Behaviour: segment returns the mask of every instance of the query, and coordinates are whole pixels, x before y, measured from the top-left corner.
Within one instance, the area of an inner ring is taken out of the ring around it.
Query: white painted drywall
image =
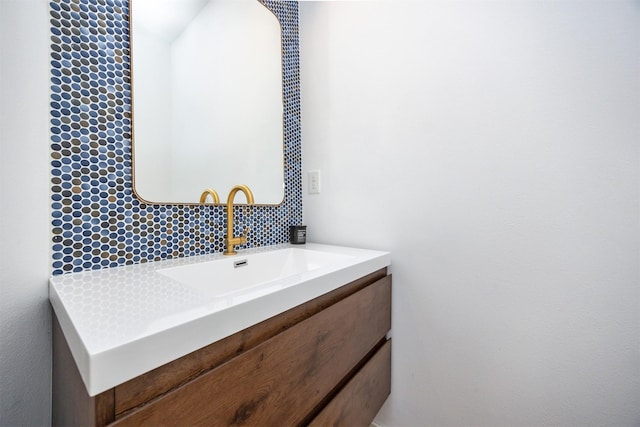
[[[0,168],[0,426],[50,426],[51,400],[51,360],[50,313],[47,282],[50,262],[49,160],[48,107],[49,23],[47,0],[0,0],[0,160],[2,164]]]
[[[279,204],[284,197],[282,77],[280,25],[272,12],[256,1],[216,1],[208,4],[172,45],[172,99],[173,139],[181,144],[175,145],[172,158],[174,174],[173,193],[177,194],[176,188],[180,188],[185,196],[174,200],[183,200],[195,189],[197,198],[205,188],[213,187],[223,199],[236,184],[244,184],[250,187],[257,203]]]
[[[175,200],[165,196],[171,187],[173,176],[171,170],[171,100],[169,87],[171,86],[171,44],[142,29],[135,31],[132,53],[132,69],[134,98],[133,113],[135,122],[133,143],[134,151],[134,165],[133,170],[136,193],[143,199],[156,202]]]
[[[308,240],[390,250],[393,255],[393,393],[375,422],[383,426],[640,425],[640,8],[637,1],[480,1],[378,2],[300,2],[303,170],[322,170],[322,194],[303,196]]]

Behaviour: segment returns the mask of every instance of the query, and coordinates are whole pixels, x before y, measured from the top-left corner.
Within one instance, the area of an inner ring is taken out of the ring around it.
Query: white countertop
[[[270,293],[259,292],[240,298],[228,296],[212,297],[156,271],[156,270],[227,258],[220,254],[213,254],[55,276],[49,280],[49,298],[89,394],[93,396],[189,353],[335,289],[360,277],[390,265],[391,258],[388,252],[307,243],[306,245],[279,245],[239,251],[237,258],[263,252],[291,247],[348,255],[349,261],[323,267],[292,276]]]

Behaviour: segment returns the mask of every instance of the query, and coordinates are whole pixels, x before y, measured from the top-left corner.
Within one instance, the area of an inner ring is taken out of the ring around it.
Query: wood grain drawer
[[[111,393],[114,404],[115,417],[110,420],[122,418],[137,408],[215,368],[310,317],[379,280],[387,276],[386,268],[362,277],[319,297],[214,343],[115,387]]]
[[[309,425],[310,427],[331,426],[368,427],[389,395],[391,388],[391,340],[388,340],[322,410]]]
[[[387,276],[293,326],[223,364],[117,420],[114,425],[125,426],[154,425],[297,425],[309,422],[308,417],[324,404],[324,400],[336,387],[385,336],[390,327],[391,276]]]

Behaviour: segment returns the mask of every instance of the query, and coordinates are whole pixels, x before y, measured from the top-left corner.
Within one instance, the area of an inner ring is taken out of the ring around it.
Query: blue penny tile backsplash
[[[175,205],[148,204],[137,199],[132,189],[131,98],[129,27],[129,2],[124,0],[52,0],[50,4],[51,44],[50,105],[52,274],[60,274],[218,252],[224,249],[226,212],[223,206]],[[247,227],[251,229],[245,247],[268,246],[288,241],[288,226],[302,222],[302,197],[298,23],[298,2],[265,0],[263,4],[276,14],[282,27],[284,122],[285,199],[279,206],[237,206],[234,212],[236,236]]]

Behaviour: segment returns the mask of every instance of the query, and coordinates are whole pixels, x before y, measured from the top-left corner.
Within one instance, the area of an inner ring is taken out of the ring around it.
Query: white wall
[[[204,188],[214,187],[223,199],[236,184],[244,184],[250,187],[257,203],[280,203],[284,196],[282,101],[281,27],[273,13],[256,1],[218,1],[209,3],[172,44],[172,65],[173,139],[181,144],[175,144],[172,158],[174,174],[174,195],[178,186],[186,196],[196,189],[196,199]]]
[[[142,29],[135,31],[132,53],[133,66],[132,71],[135,96],[133,113],[135,117],[134,138],[134,150],[135,160],[133,168],[136,192],[145,200],[156,201],[176,200],[166,196],[172,182],[171,165],[171,98],[169,89],[171,85],[171,45],[166,41]]]
[[[49,272],[49,189],[48,80],[49,37],[47,0],[0,0],[0,160],[2,164],[0,168],[0,426],[45,426],[50,424],[51,398],[51,379],[50,314],[47,283]]]
[[[303,170],[322,170],[322,194],[304,196],[304,214],[310,241],[386,249],[393,253],[393,393],[375,422],[385,426],[538,425],[640,425],[640,10],[638,1],[458,1],[396,2],[301,2],[301,39]]]

